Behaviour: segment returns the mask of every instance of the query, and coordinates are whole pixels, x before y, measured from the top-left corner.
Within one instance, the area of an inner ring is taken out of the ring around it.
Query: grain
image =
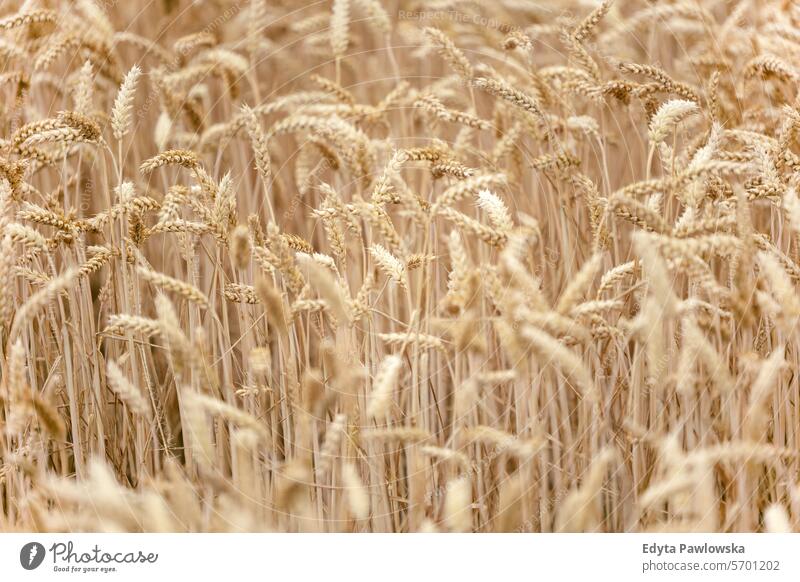
[[[192,285],[179,280],[151,270],[144,267],[139,267],[137,271],[139,277],[159,287],[176,293],[182,296],[186,299],[207,309],[209,303],[207,297],[198,289]]]
[[[111,115],[111,122],[115,139],[119,140],[130,131],[132,121],[131,117],[135,96],[136,87],[142,70],[135,64],[126,75],[115,99]]]
[[[461,477],[451,482],[448,482],[444,505],[444,521],[451,532],[466,532],[471,530],[472,526],[471,505],[472,498],[471,483],[467,477]]]
[[[353,517],[362,520],[369,518],[370,508],[370,502],[368,493],[362,482],[355,467],[349,463],[343,465],[342,475],[343,483],[346,490],[349,510]]]
[[[150,408],[147,401],[139,390],[131,384],[117,364],[110,360],[107,365],[107,371],[109,386],[114,392],[129,408],[133,412],[145,416],[149,415]]]
[[[396,257],[384,247],[379,244],[370,247],[370,253],[378,267],[384,272],[384,274],[401,287],[406,287],[405,278],[405,267],[400,259]]]
[[[382,418],[387,414],[391,404],[394,390],[396,389],[402,364],[402,359],[397,356],[393,355],[386,358],[381,363],[375,378],[373,391],[370,397],[367,412],[368,416],[372,418]]]
[[[8,531],[313,531],[317,532],[792,531],[800,521],[797,378],[800,311],[800,117],[797,9],[792,2],[584,0],[435,3],[340,0],[297,6],[290,2],[181,2],[179,9],[142,10],[135,2],[12,2],[0,18],[0,102],[0,426],[0,525]]]

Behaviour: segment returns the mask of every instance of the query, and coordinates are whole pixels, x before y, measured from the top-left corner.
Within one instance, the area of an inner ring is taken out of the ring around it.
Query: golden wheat
[[[0,445],[0,531],[603,531],[799,531],[800,409],[797,370],[800,365],[800,97],[800,6],[783,0],[644,3],[637,0],[559,0],[546,10],[525,2],[436,3],[458,8],[428,11],[411,1],[337,0],[323,4],[223,0],[147,4],[10,0],[0,10]]]

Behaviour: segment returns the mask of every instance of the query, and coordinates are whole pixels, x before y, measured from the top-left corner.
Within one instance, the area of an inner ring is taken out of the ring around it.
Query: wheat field
[[[126,2],[91,0],[8,0],[0,8],[0,531],[549,532],[783,532],[800,530],[800,293],[800,93],[800,5],[790,0],[562,0],[408,0],[229,0]]]

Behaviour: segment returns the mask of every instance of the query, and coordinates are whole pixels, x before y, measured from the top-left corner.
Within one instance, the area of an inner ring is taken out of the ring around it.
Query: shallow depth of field
[[[590,1],[205,0],[195,1],[8,0],[0,9],[0,531],[247,531],[314,532],[791,531],[800,529],[800,293],[800,5],[789,0]]]

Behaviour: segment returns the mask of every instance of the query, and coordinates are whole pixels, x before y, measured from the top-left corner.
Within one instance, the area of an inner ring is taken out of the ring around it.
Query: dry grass
[[[797,531],[800,526],[800,336],[800,206],[797,190],[800,173],[800,8],[792,1],[605,1],[434,3],[335,0],[303,8],[291,1],[173,0],[151,3],[37,0],[3,3],[0,20],[0,334],[0,531]]]

